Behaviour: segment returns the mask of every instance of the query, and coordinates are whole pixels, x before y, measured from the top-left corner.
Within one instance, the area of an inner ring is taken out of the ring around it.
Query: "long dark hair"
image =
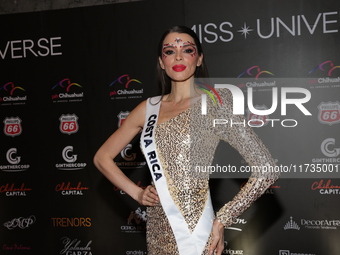
[[[187,27],[183,26],[172,26],[174,27],[168,29],[162,36],[158,44],[158,57],[162,58],[163,44],[163,42],[165,38],[168,34],[176,32],[178,33],[182,33],[190,35],[194,40],[196,45],[199,56],[201,56],[203,52],[203,50],[200,42],[198,37],[194,31]],[[158,81],[160,85],[161,89],[162,96],[163,96],[168,93],[170,93],[171,87],[171,79],[167,76],[166,72],[161,68],[158,58],[157,61],[157,69]],[[203,59],[201,65],[197,67],[196,68],[194,75],[194,77],[199,78],[204,78],[209,76],[208,74],[208,70],[205,63],[204,58]]]

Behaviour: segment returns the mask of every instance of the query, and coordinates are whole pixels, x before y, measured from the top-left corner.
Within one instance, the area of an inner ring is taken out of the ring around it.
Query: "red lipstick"
[[[185,70],[186,68],[186,66],[184,65],[176,65],[172,67],[173,70],[177,72],[181,72]]]

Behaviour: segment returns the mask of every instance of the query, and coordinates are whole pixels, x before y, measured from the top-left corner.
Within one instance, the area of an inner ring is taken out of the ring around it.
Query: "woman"
[[[228,226],[258,198],[277,178],[276,174],[265,175],[261,172],[252,174],[247,183],[237,195],[217,212],[216,219],[213,213],[210,198],[208,181],[210,173],[194,173],[195,166],[210,166],[215,150],[220,139],[227,141],[252,165],[275,165],[268,151],[252,130],[242,125],[226,128],[212,126],[212,119],[229,117],[238,122],[243,121],[242,117],[232,115],[232,97],[228,91],[218,91],[222,98],[224,106],[215,105],[212,100],[208,101],[208,115],[201,115],[200,98],[204,91],[197,88],[194,82],[194,77],[205,77],[207,73],[200,43],[196,35],[191,29],[180,26],[175,26],[164,33],[160,41],[158,52],[159,77],[163,87],[163,95],[143,102],[132,111],[122,125],[102,146],[95,155],[94,162],[98,169],[115,185],[141,204],[147,206],[147,238],[148,254],[186,254],[221,254],[224,247],[224,227]],[[113,161],[116,155],[142,130],[141,145],[153,178],[153,184],[144,189],[139,187],[126,177]],[[165,95],[167,84],[170,84],[170,92]]]

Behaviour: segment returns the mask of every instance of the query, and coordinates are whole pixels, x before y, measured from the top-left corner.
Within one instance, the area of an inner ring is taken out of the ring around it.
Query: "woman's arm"
[[[259,171],[252,172],[252,173],[248,181],[233,199],[222,207],[217,213],[217,219],[226,227],[230,226],[243,212],[249,208],[251,204],[265,192],[279,177],[279,173],[275,172],[265,171],[265,168],[275,168],[275,162],[268,150],[261,140],[254,131],[247,123],[243,115],[234,115],[232,105],[233,99],[229,89],[220,89],[218,90],[223,102],[222,106],[211,106],[211,114],[213,119],[226,119],[231,120],[234,124],[229,126],[223,125],[218,125],[211,130],[218,138],[223,140],[230,144],[233,148],[237,150],[240,154],[250,166],[257,167]]]
[[[230,95],[224,95],[224,99],[226,103],[221,109],[217,110],[217,118],[224,118],[228,117],[238,124],[228,128],[222,127],[214,129],[215,133],[219,138],[224,140],[237,150],[250,166],[258,167],[259,171],[253,172],[247,182],[234,198],[223,206],[216,214],[216,218],[214,222],[212,233],[213,239],[212,243],[210,247],[209,254],[213,254],[214,249],[217,255],[221,255],[224,247],[224,233],[223,226],[227,227],[233,224],[238,217],[245,211],[278,179],[279,175],[277,172],[263,171],[263,167],[275,167],[275,162],[265,145],[263,143],[253,130],[247,125],[243,125],[239,123],[246,123],[244,117],[239,115],[233,115],[231,110],[230,103],[232,100]]]
[[[247,182],[233,199],[222,207],[217,213],[217,218],[225,227],[229,226],[246,210],[250,207],[252,203],[260,197],[279,177],[279,173],[277,172],[266,171],[266,169],[275,168],[275,162],[270,153],[259,137],[256,134],[249,126],[238,125],[235,127],[229,128],[228,135],[227,134],[229,144],[233,146],[251,167],[252,165],[256,170],[252,172],[250,177]],[[233,116],[234,122],[242,123],[244,119],[243,116]]]
[[[139,187],[126,176],[116,165],[113,160],[130,141],[140,132],[143,127],[144,123],[146,104],[146,100],[137,106],[128,116],[121,126],[114,132],[98,150],[94,157],[94,164],[103,175],[118,188],[125,192],[140,204],[149,206],[153,206],[159,202],[156,190],[152,186],[148,186],[145,190]]]

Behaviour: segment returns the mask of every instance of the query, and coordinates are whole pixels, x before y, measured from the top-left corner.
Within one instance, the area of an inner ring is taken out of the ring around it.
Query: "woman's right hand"
[[[159,203],[159,199],[158,194],[155,188],[151,185],[149,185],[139,193],[138,199],[137,202],[138,202],[142,205],[147,206],[154,206],[158,204]]]

